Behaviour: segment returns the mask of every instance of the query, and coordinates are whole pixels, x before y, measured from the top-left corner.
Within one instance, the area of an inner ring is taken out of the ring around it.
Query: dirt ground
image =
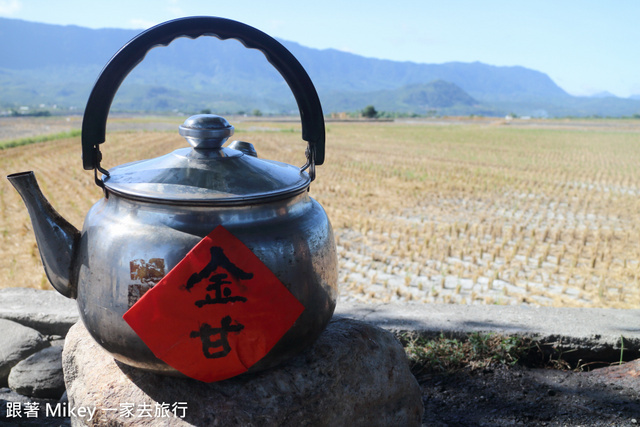
[[[640,424],[640,359],[623,365],[597,369],[590,372],[579,372],[550,369],[533,369],[520,366],[510,367],[503,365],[472,372],[464,371],[452,374],[427,374],[419,377],[425,411],[423,421],[424,426],[495,426],[518,425],[563,426],[634,426]]]

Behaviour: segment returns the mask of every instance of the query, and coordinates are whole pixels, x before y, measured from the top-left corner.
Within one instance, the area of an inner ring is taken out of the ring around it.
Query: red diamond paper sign
[[[243,373],[264,357],[292,326],[305,308],[251,250],[222,226],[218,227],[196,245],[165,277],[130,308],[123,317],[157,357],[187,376],[206,382],[220,381]]]

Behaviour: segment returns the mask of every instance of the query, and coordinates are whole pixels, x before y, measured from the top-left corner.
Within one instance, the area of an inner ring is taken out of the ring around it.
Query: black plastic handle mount
[[[188,17],[165,22],[140,33],[120,49],[109,61],[103,69],[92,90],[86,105],[82,125],[82,141],[83,167],[87,170],[99,168],[100,156],[99,145],[105,142],[106,126],[109,111],[117,90],[126,77],[144,58],[151,49],[157,46],[166,46],[179,37],[195,38],[206,35],[215,37],[222,40],[235,39],[239,41],[246,47],[260,50],[286,81],[293,93],[299,108],[302,126],[302,138],[309,143],[308,152],[315,153],[314,165],[320,165],[324,162],[325,144],[325,127],[321,104],[312,81],[298,60],[279,42],[260,30],[239,22],[219,17]]]

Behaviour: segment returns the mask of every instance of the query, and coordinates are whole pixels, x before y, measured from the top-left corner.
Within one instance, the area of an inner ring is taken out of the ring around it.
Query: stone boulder
[[[87,408],[85,413],[72,416],[72,425],[213,425],[236,426],[259,425],[288,426],[310,425],[317,426],[356,425],[379,426],[420,426],[423,412],[421,392],[417,382],[410,372],[403,348],[391,333],[359,321],[334,318],[315,344],[282,366],[255,374],[236,377],[222,382],[209,384],[190,379],[156,375],[132,368],[117,362],[93,340],[80,322],[72,327],[67,336],[63,354],[63,363],[70,408]]]
[[[37,331],[33,329],[12,321],[4,319],[0,319],[0,349],[0,387],[6,387],[9,374],[12,368],[20,361],[34,353],[48,346],[49,343],[44,336]]]
[[[58,345],[46,348],[32,355],[15,365],[11,370],[8,380],[9,387],[14,391],[22,395],[33,397],[59,399],[63,395],[65,388],[62,366],[62,353],[63,347]]]
[[[70,327],[78,321],[79,315],[76,301],[63,296],[56,291],[47,291],[28,288],[5,288],[0,290],[0,319],[7,319],[35,329],[45,335],[54,335],[65,336]]]

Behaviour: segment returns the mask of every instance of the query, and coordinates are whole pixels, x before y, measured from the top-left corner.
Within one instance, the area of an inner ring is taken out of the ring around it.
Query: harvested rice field
[[[334,226],[339,252],[339,282],[341,298],[365,302],[424,302],[470,304],[519,304],[558,306],[636,308],[640,303],[640,120],[509,120],[490,118],[378,122],[327,122],[327,162],[317,168],[317,179],[312,184],[310,194],[324,206]],[[101,197],[101,191],[93,182],[93,173],[82,169],[79,138],[74,136],[0,150],[0,171],[5,174],[33,169],[45,195],[57,210],[79,229],[89,207]],[[0,287],[50,288],[42,268],[25,206],[6,178],[0,181]],[[103,146],[104,166],[109,167],[130,161],[158,156],[187,144],[176,131],[183,118],[116,118],[111,121],[107,141]],[[252,142],[261,157],[302,165],[306,143],[301,140],[299,123],[228,117],[236,127],[234,138]],[[69,124],[80,127],[79,119],[35,118],[19,122],[22,134],[12,133],[12,118],[1,118],[0,144],[35,133],[31,129],[68,131]]]

